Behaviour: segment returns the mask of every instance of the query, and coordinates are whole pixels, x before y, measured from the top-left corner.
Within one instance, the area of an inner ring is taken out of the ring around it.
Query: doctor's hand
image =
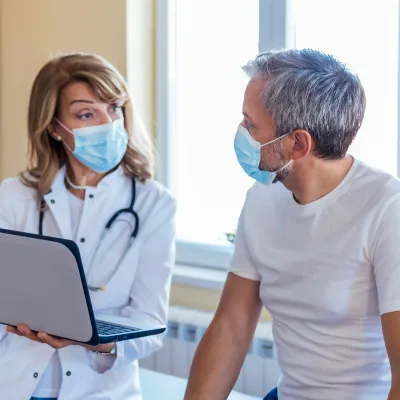
[[[42,343],[46,344],[56,349],[60,349],[72,345],[78,345],[90,350],[97,351],[104,353],[110,353],[114,347],[114,343],[105,344],[101,344],[97,346],[91,346],[65,339],[57,338],[49,335],[43,332],[36,333],[30,330],[30,328],[25,324],[19,324],[16,328],[9,326],[7,328],[7,332],[15,334],[19,336],[25,337],[31,340]]]

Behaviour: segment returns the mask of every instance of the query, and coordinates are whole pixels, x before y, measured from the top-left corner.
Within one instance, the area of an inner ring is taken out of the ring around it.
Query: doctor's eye
[[[93,115],[94,114],[89,112],[87,113],[86,113],[78,115],[78,117],[79,119],[84,121],[90,119]]]
[[[122,107],[120,105],[116,104],[111,104],[110,106],[110,110],[114,113],[120,113],[122,109]]]

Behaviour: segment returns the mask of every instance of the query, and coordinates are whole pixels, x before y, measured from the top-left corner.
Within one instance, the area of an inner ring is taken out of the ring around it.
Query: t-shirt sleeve
[[[252,259],[247,242],[246,233],[246,211],[247,199],[243,208],[239,220],[235,240],[234,252],[229,264],[228,271],[233,273],[241,277],[246,278],[251,280],[260,281],[261,278]]]
[[[400,196],[397,196],[384,211],[377,226],[372,247],[372,259],[378,296],[380,315],[395,311],[400,311]]]

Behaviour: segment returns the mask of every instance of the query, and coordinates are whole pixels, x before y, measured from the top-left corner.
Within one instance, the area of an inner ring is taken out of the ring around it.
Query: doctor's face
[[[122,101],[119,103],[109,104],[101,101],[92,87],[87,82],[73,82],[68,85],[62,90],[60,94],[56,116],[69,130],[91,126],[107,124],[123,117],[122,108]],[[58,123],[55,128],[55,133],[60,136],[63,141],[74,151],[74,136],[61,126]]]
[[[263,91],[266,81],[263,79],[251,79],[245,91],[243,106],[243,117],[242,124],[249,132],[253,139],[262,145],[270,142],[276,138],[275,134],[276,128],[272,117],[265,107],[263,101]],[[282,139],[266,145],[261,148],[261,159],[259,169],[273,172],[279,170],[287,164],[285,155],[283,139]],[[278,178],[284,178],[285,172],[278,173]]]

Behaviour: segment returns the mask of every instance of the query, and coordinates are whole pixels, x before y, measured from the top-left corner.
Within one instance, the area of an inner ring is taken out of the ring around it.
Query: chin
[[[292,174],[293,171],[291,170],[285,170],[283,171],[278,173],[276,177],[273,182],[274,183],[280,182],[284,184]]]

